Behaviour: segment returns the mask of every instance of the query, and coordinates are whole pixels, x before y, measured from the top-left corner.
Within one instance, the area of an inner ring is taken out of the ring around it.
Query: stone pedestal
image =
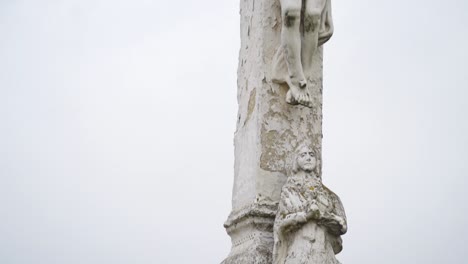
[[[232,248],[230,254],[222,263],[226,264],[235,263],[272,263],[273,237],[273,224],[282,187],[291,168],[293,159],[291,155],[298,144],[305,140],[309,140],[319,152],[318,164],[321,168],[322,114],[322,47],[314,57],[313,76],[309,82],[313,96],[313,107],[293,106],[285,102],[286,93],[289,88],[285,85],[279,85],[272,82],[271,70],[273,57],[280,44],[281,18],[279,1],[265,0],[241,0],[240,6],[241,22],[241,48],[239,56],[238,77],[238,102],[239,106],[235,139],[235,175],[232,202],[232,211],[225,223],[225,227],[232,240]]]

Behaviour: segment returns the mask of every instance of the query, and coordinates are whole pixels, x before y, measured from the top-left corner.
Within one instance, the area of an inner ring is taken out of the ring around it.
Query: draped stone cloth
[[[299,264],[306,263],[337,264],[341,263],[335,257],[342,249],[342,241],[340,236],[346,232],[346,219],[345,212],[339,197],[321,183],[320,179],[311,180],[311,176],[291,176],[283,187],[277,215],[275,220],[274,231],[274,239],[273,264]],[[308,215],[308,211],[312,203],[316,204],[320,210],[320,216],[312,216]],[[339,222],[332,216],[335,215],[343,219],[343,222]]]
[[[289,77],[288,68],[286,63],[285,56],[284,48],[281,44],[275,54],[272,63],[272,81],[276,83],[286,83],[289,81]],[[333,34],[334,29],[331,11],[331,0],[327,0],[327,1],[321,15],[320,24],[319,34],[318,39],[318,46],[322,45],[330,39]],[[309,73],[305,73],[306,77],[310,77]]]

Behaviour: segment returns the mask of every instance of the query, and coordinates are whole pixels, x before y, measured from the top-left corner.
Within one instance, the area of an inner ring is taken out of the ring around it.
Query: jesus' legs
[[[288,83],[290,90],[288,93],[287,98],[288,103],[299,103],[304,104],[310,101],[310,97],[307,88],[307,81],[303,73],[301,57],[301,39],[300,26],[301,14],[302,0],[280,0],[282,12],[283,25],[281,35],[281,42],[284,49],[286,62],[290,79]]]
[[[312,73],[312,69],[313,57],[314,56],[318,46],[318,39],[320,27],[320,23],[321,15],[325,7],[326,0],[306,0],[306,4],[304,14],[304,34],[302,43],[301,56],[302,63],[304,74],[305,72],[306,77],[310,77]]]

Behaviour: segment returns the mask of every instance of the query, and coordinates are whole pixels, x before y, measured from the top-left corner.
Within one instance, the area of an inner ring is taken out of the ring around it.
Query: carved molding
[[[274,219],[277,213],[278,203],[262,202],[256,202],[246,206],[232,212],[224,224],[228,234],[232,233],[236,230],[238,230],[250,225],[255,225],[259,230],[263,230],[271,232],[272,230]]]

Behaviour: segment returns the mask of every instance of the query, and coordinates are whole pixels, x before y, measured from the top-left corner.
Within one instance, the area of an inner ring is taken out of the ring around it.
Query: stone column
[[[285,101],[286,93],[288,89],[287,85],[279,85],[272,82],[271,70],[273,56],[280,45],[281,17],[279,1],[265,0],[241,0],[240,6],[241,24],[241,48],[239,56],[238,77],[238,108],[237,127],[235,134],[235,173],[232,202],[232,211],[224,225],[232,240],[231,254],[221,263],[225,264],[260,263],[272,263],[273,237],[273,226],[282,187],[292,163],[294,149],[304,140],[310,140],[319,152],[319,166],[321,166],[322,112],[322,47],[318,50],[313,63],[313,76],[309,82],[313,98],[313,108],[289,105]]]

